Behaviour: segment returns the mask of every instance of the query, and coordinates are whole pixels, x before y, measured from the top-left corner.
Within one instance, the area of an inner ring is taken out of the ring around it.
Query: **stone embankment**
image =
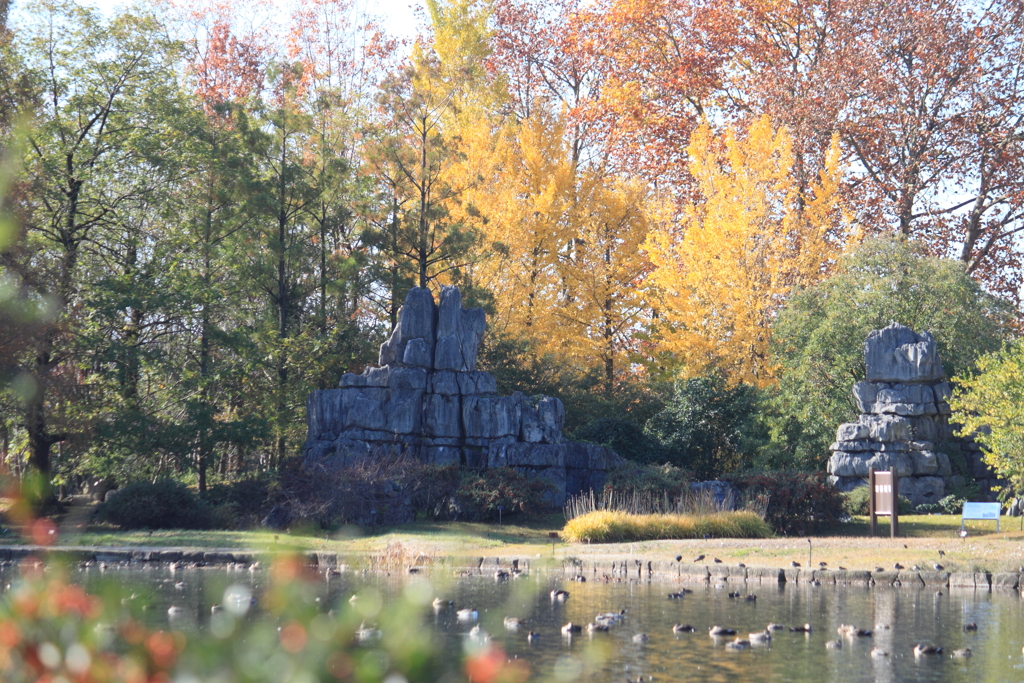
[[[630,560],[554,558],[469,557],[457,556],[444,558],[432,557],[422,566],[388,566],[390,571],[403,570],[411,574],[441,568],[461,573],[490,575],[513,566],[525,571],[535,568],[560,572],[569,580],[604,581],[679,581],[687,583],[724,584],[753,583],[819,586],[836,585],[875,587],[982,590],[1024,590],[1024,572],[959,572],[912,570],[871,571],[863,570],[756,567],[722,564],[711,565],[637,559]],[[251,565],[270,559],[283,551],[266,552],[232,549],[204,549],[8,546],[0,548],[0,562],[18,562],[28,559],[43,561],[88,562],[129,565],[178,562],[212,567],[233,564]],[[366,565],[367,556],[307,551],[300,554],[308,565],[320,569],[346,570],[351,564]]]

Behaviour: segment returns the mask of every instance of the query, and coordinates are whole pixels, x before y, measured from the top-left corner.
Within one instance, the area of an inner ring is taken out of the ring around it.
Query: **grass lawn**
[[[1002,533],[996,534],[994,522],[967,521],[968,538],[959,539],[960,517],[953,515],[903,516],[900,521],[900,538],[890,540],[887,519],[880,519],[877,537],[868,537],[868,518],[858,518],[812,537],[810,545],[805,537],[779,537],[763,539],[731,539],[721,538],[598,544],[567,544],[560,537],[565,521],[561,513],[507,519],[503,525],[478,523],[421,521],[402,526],[372,530],[346,526],[332,533],[295,530],[291,533],[267,531],[124,531],[93,525],[84,530],[64,525],[56,542],[61,545],[144,547],[224,548],[337,552],[357,556],[398,555],[413,563],[428,558],[493,556],[512,557],[543,557],[554,562],[571,558],[619,560],[630,558],[669,561],[682,554],[687,562],[702,553],[731,564],[788,567],[794,560],[807,567],[809,549],[813,567],[823,560],[832,568],[843,566],[852,569],[892,568],[894,563],[928,569],[938,560],[948,571],[1016,571],[1024,565],[1024,536],[1019,518],[1002,518]],[[24,542],[14,533],[0,538],[0,544]],[[947,554],[942,558],[937,553],[940,548]]]

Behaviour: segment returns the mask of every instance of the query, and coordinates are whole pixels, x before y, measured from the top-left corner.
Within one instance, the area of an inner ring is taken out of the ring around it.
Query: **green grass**
[[[900,515],[899,520],[899,536],[909,538],[922,538],[935,537],[940,538],[955,537],[960,530],[961,522],[961,515]],[[849,522],[837,525],[830,532],[835,535],[864,536],[869,535],[869,518],[865,516],[856,516]],[[970,536],[978,535],[993,534],[997,531],[995,521],[966,520],[965,527]],[[1000,529],[1004,532],[1020,530],[1021,518],[1001,518]],[[888,517],[877,517],[877,536],[889,536],[890,521]]]
[[[232,531],[220,530],[183,530],[123,531],[105,525],[91,525],[84,530],[62,525],[56,541],[58,545],[133,547],[220,548],[267,550],[349,552],[371,552],[394,542],[428,544],[447,554],[457,554],[462,550],[516,546],[545,546],[553,542],[550,533],[559,531],[565,520],[561,512],[546,515],[516,516],[501,525],[487,523],[420,521],[411,524],[373,529],[348,526],[330,532],[309,528],[296,528],[289,532],[265,530]],[[22,534],[12,533],[0,539],[0,544],[20,544],[29,542]]]
[[[720,512],[703,515],[677,514],[653,514],[641,515],[618,511],[595,511],[574,518],[567,522],[562,532],[563,537],[570,542],[618,543],[635,541],[702,538],[708,535],[718,538],[766,538],[774,536],[770,528],[755,512],[753,511]]]

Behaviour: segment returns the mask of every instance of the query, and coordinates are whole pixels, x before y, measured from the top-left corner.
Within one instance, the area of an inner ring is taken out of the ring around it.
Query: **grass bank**
[[[721,538],[767,538],[773,535],[771,528],[754,511],[720,512],[702,515],[686,514],[633,514],[621,511],[594,511],[574,518],[566,523],[562,533],[564,540],[575,543],[612,543],[675,539],[695,539],[710,536]]]

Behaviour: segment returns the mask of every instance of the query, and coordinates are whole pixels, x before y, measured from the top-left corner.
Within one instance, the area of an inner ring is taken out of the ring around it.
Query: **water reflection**
[[[614,682],[653,676],[655,681],[881,681],[936,681],[1019,680],[1022,676],[1022,602],[1016,592],[994,593],[944,589],[760,584],[685,584],[694,592],[669,600],[684,584],[638,581],[569,583],[556,574],[540,572],[515,580],[497,580],[490,574],[456,576],[439,569],[429,574],[322,574],[302,598],[320,604],[326,629],[331,611],[350,604],[364,619],[367,638],[375,636],[375,620],[399,592],[424,607],[424,624],[433,631],[439,647],[457,657],[493,643],[503,648],[508,657],[527,661],[533,680]],[[238,568],[176,568],[146,565],[139,567],[75,568],[72,579],[97,592],[109,581],[129,587],[124,608],[137,608],[153,626],[224,631],[247,613],[259,613],[266,573]],[[765,630],[770,621],[786,625],[768,640],[737,651],[727,648],[733,637],[710,638],[707,631],[715,625],[736,629],[740,637]],[[944,646],[944,655],[914,658],[913,647],[918,641]],[[600,613],[624,615],[606,631],[586,629]],[[844,636],[836,631],[842,623],[873,631],[872,637]],[[0,568],[0,587],[16,578],[17,567]],[[970,660],[953,660],[948,653],[967,646],[974,652]],[[581,631],[564,635],[560,631],[569,621],[582,626]],[[694,625],[695,632],[672,632],[676,623]],[[825,642],[839,638],[843,649],[826,651]],[[791,632],[788,627],[811,624],[811,633]],[[568,600],[552,599],[551,592],[568,590]],[[978,623],[978,632],[964,631],[964,624]],[[873,647],[889,654],[871,657]]]

